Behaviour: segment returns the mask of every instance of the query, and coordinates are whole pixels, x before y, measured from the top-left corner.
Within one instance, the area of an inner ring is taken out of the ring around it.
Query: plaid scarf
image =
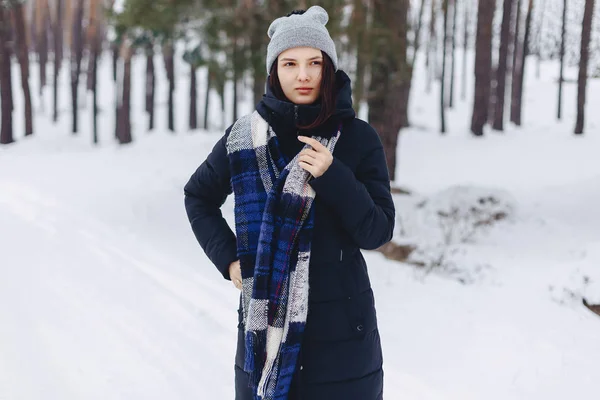
[[[308,182],[312,175],[298,165],[298,154],[287,164],[279,148],[277,137],[266,121],[256,112],[238,119],[232,128],[227,141],[227,149],[231,173],[231,183],[235,198],[235,219],[238,255],[242,274],[242,304],[245,333],[245,361],[244,370],[249,373],[256,400],[273,400],[286,399],[295,369],[306,321],[308,306],[308,277],[314,214],[312,204],[316,194]],[[329,139],[313,136],[332,152],[340,134],[339,128],[337,133]]]

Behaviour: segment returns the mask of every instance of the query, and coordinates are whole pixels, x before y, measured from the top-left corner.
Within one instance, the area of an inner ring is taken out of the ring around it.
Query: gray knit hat
[[[269,73],[272,65],[280,54],[284,51],[296,47],[311,47],[319,49],[326,53],[332,59],[335,71],[338,71],[338,60],[334,42],[325,26],[329,19],[327,12],[321,6],[312,6],[304,14],[293,14],[288,17],[281,17],[273,21],[269,27],[268,31],[268,35],[271,40],[268,45],[266,63],[267,73]]]

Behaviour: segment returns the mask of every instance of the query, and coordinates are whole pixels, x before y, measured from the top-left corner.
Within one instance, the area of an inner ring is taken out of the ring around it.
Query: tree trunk
[[[469,36],[468,25],[470,21],[469,18],[469,12],[468,1],[463,1],[464,7],[464,26],[463,49],[462,74],[461,85],[461,100],[466,100],[467,84],[467,60],[468,40]]]
[[[514,84],[515,86],[515,96],[511,105],[511,115],[514,108],[514,118],[510,118],[517,126],[521,126],[522,122],[522,102],[524,82],[525,65],[529,51],[529,39],[531,32],[531,25],[533,6],[534,0],[529,0],[525,26],[525,33],[522,46],[521,56],[517,67],[517,72]]]
[[[53,122],[58,122],[58,97],[59,85],[58,81],[63,54],[63,38],[62,19],[63,15],[62,4],[62,0],[56,0],[56,12],[55,16],[53,37],[54,39],[54,51],[53,92]]]
[[[514,46],[512,70],[511,100],[510,111],[510,121],[515,123],[515,119],[516,111],[518,106],[517,101],[519,87],[518,83],[519,79],[519,74],[522,73],[521,67],[523,59],[523,43],[520,38],[521,12],[522,0],[517,1],[515,30],[514,39]]]
[[[21,86],[23,91],[25,106],[25,136],[33,134],[32,107],[31,96],[29,82],[29,54],[26,37],[23,4],[19,3],[12,8],[17,56],[20,65],[21,77]]]
[[[207,67],[207,77],[205,97],[204,114],[204,129],[208,131],[208,121],[209,105],[210,91],[211,75],[211,69],[210,65],[208,66]]]
[[[249,47],[252,61],[253,89],[253,104],[257,105],[261,100],[265,91],[267,74],[265,70],[263,54],[264,56],[266,49],[266,42],[263,30],[264,26],[264,17],[262,13],[262,8],[255,6],[246,11],[251,15],[250,38]]]
[[[118,139],[120,144],[130,143],[132,141],[130,116],[131,108],[131,61],[133,52],[128,38],[124,38],[121,51],[121,58],[123,59],[123,63],[122,80],[120,95],[120,101],[118,127]]]
[[[541,14],[540,21],[538,29],[539,29],[537,40],[537,53],[536,74],[536,78],[540,79],[541,61],[541,52],[542,34],[544,25],[546,10],[546,0],[541,0],[541,8],[540,6]]]
[[[13,109],[12,86],[11,63],[12,45],[10,35],[10,24],[8,11],[0,6],[0,93],[1,111],[0,134],[0,144],[8,144],[14,141],[13,137],[12,114]]]
[[[355,55],[356,59],[356,68],[353,91],[356,114],[359,115],[362,101],[364,100],[365,82],[365,66],[368,61],[366,52],[365,52],[367,24],[367,9],[362,0],[354,0],[353,19],[354,27],[356,27],[356,35],[355,39],[356,47]]]
[[[495,0],[479,0],[478,5],[478,12],[476,42],[475,67],[475,88],[471,130],[474,135],[479,136],[483,136],[483,128],[487,120],[488,114],[488,107],[491,87],[492,57],[492,49],[493,21],[495,9]]]
[[[146,86],[145,109],[149,116],[149,129],[150,131],[154,129],[154,125],[155,93],[155,82],[156,78],[155,74],[154,57],[154,50],[152,44],[147,47],[146,52],[147,61],[146,66]]]
[[[562,117],[562,96],[564,76],[564,60],[565,50],[566,28],[567,4],[568,0],[564,0],[563,4],[562,25],[561,35],[560,58],[560,67],[558,87],[558,103],[557,118],[560,120]]]
[[[89,25],[87,35],[88,40],[87,41],[90,45],[90,53],[88,59],[89,68],[88,71],[88,87],[92,94],[92,118],[93,140],[94,145],[98,143],[98,127],[97,123],[98,117],[98,97],[97,93],[98,67],[98,59],[100,54],[101,44],[101,38],[100,25],[98,17],[98,3],[96,0],[92,0],[90,4]]]
[[[81,71],[81,64],[83,53],[83,29],[82,24],[84,9],[83,0],[76,0],[75,10],[72,14],[71,47],[71,87],[72,109],[72,134],[78,133],[78,96],[79,82]]]
[[[36,41],[37,46],[36,47],[39,59],[38,61],[39,67],[39,77],[40,81],[39,90],[39,95],[42,96],[43,89],[47,84],[46,66],[48,59],[48,35],[50,18],[49,11],[48,0],[39,0],[36,13],[37,37]]]
[[[452,26],[452,39],[451,62],[450,84],[449,103],[449,108],[454,108],[454,98],[455,76],[455,69],[456,37],[456,33],[457,17],[458,11],[457,4],[458,0],[452,0],[453,17]]]
[[[408,12],[411,0],[397,0],[390,3],[378,0],[373,3],[373,25],[381,28],[373,32],[373,39],[371,43],[374,57],[371,62],[371,80],[369,100],[369,122],[379,134],[383,145],[388,169],[391,181],[395,180],[396,156],[399,131],[403,125],[403,113],[398,111],[404,106],[403,95],[409,88],[412,75],[412,71],[407,56],[407,38]],[[392,53],[389,49],[396,49]]]
[[[91,60],[91,88],[93,99],[93,107],[92,111],[93,115],[93,143],[96,144],[98,143],[98,131],[97,127],[98,113],[98,107],[97,84],[97,75],[99,51],[98,49],[99,45],[95,44],[93,48],[90,56]],[[94,41],[99,41],[99,38],[95,38]]]
[[[442,134],[446,133],[445,116],[446,101],[445,96],[446,65],[448,41],[448,11],[449,7],[448,0],[442,0],[443,15],[444,15],[443,25],[442,60],[442,74],[440,80],[440,100],[441,132]]]
[[[117,72],[118,68],[119,52],[119,46],[116,42],[111,44],[112,56],[112,61],[113,81],[117,83]]]
[[[578,81],[577,116],[575,131],[575,134],[583,134],[584,126],[584,118],[586,98],[587,76],[589,56],[589,48],[591,37],[592,24],[594,12],[594,0],[586,0],[585,5],[582,29],[580,59]]]
[[[510,30],[512,19],[513,0],[504,0],[502,24],[501,29],[501,38],[496,79],[495,104],[493,127],[494,130],[503,131],[504,113],[506,86],[506,81],[508,60],[508,56],[510,40]]]
[[[190,72],[191,76],[190,83],[190,99],[189,122],[189,126],[190,130],[194,130],[198,128],[197,117],[197,88],[196,67],[192,64],[190,64]]]
[[[170,42],[163,46],[163,53],[165,66],[169,83],[168,92],[168,129],[173,132],[175,132],[174,121],[174,91],[175,87],[174,64],[174,49],[173,44]]]
[[[431,0],[431,11],[430,15],[429,38],[428,49],[426,53],[426,63],[427,77],[426,92],[429,93],[431,92],[431,85],[435,75],[436,68],[437,62],[436,63],[437,58],[436,27],[436,0]]]
[[[233,39],[233,46],[232,48],[233,54],[232,58],[233,72],[232,82],[233,86],[232,107],[233,113],[233,119],[234,123],[237,119],[238,113],[237,106],[238,108],[238,88],[239,78],[238,74],[239,70],[238,63],[238,57],[239,53],[237,35],[237,30]]]

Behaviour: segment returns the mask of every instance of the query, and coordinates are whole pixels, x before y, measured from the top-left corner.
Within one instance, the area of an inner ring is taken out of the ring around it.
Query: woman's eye
[[[321,65],[321,61],[314,61],[313,63],[316,65]]]
[[[293,63],[292,62],[288,62],[283,65],[285,66],[293,66]]]

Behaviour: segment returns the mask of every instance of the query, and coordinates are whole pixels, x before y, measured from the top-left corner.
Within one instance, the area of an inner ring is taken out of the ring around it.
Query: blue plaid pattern
[[[231,173],[231,182],[235,198],[235,217],[238,254],[243,280],[242,299],[245,334],[246,355],[244,368],[249,374],[256,400],[283,400],[287,398],[301,345],[308,308],[308,271],[314,216],[313,202],[316,195],[308,183],[312,176],[298,165],[297,156],[287,164],[279,148],[277,137],[265,120],[256,112],[238,119],[232,128],[227,141],[227,148]],[[329,139],[314,136],[332,152],[340,134],[339,128],[337,134]]]

